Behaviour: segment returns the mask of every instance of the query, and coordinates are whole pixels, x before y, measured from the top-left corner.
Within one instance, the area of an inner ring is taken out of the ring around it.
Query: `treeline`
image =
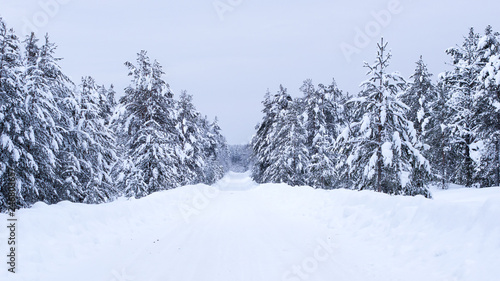
[[[266,182],[287,183],[291,185],[308,185],[318,188],[337,188],[370,189],[395,194],[430,196],[427,187],[433,182],[445,188],[451,183],[474,187],[500,186],[500,35],[489,26],[482,35],[475,32],[472,28],[462,44],[445,51],[451,58],[452,69],[443,73],[434,82],[422,58],[417,61],[414,74],[407,80],[397,73],[387,72],[391,55],[387,51],[387,43],[378,43],[378,52],[374,64],[364,64],[368,72],[366,81],[362,83],[360,93],[354,97],[340,91],[335,84],[314,86],[311,80],[306,80],[301,88],[304,97],[293,99],[282,85],[276,94],[267,93],[264,99],[263,118],[252,141],[254,163],[253,178],[260,183]]]
[[[106,202],[120,196],[141,197],[157,191],[195,183],[212,183],[221,178],[227,169],[227,146],[216,120],[211,122],[197,111],[192,102],[192,97],[184,91],[176,101],[168,84],[164,81],[162,68],[157,61],[150,61],[145,51],[140,52],[135,64],[127,62],[131,82],[118,104],[115,100],[115,89],[97,84],[92,77],[83,77],[80,83],[74,84],[62,71],[54,54],[56,47],[46,35],[42,44],[32,33],[21,42],[12,29],[8,29],[0,17],[0,210],[5,210],[10,204],[8,196],[9,174],[15,177],[15,207],[28,207],[39,201],[51,204],[64,200],[73,202],[94,203]]]

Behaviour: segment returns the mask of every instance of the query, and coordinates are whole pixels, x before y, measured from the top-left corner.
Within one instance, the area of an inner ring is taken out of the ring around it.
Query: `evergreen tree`
[[[484,147],[477,172],[477,176],[480,180],[481,186],[500,186],[500,73],[500,35],[492,30],[492,26],[488,26],[485,31],[485,35],[479,40],[478,49],[482,58],[481,61],[484,65],[479,75],[479,82],[474,105],[478,112],[476,115],[479,120],[476,132],[483,142]]]
[[[65,161],[63,167],[66,168],[62,171],[64,196],[62,199],[69,200],[73,202],[94,203],[105,202],[117,195],[110,173],[112,166],[116,161],[115,142],[112,132],[105,124],[105,116],[107,108],[102,106],[103,98],[105,101],[105,93],[99,90],[91,76],[82,78],[81,90],[79,94],[79,106],[78,110],[75,114],[74,127],[67,134],[65,141],[66,147],[71,147],[74,149],[64,151]]]
[[[23,78],[25,85],[25,90],[27,95],[25,104],[28,115],[29,123],[32,128],[35,140],[28,148],[31,152],[38,167],[35,177],[35,184],[38,190],[38,199],[47,203],[54,203],[59,202],[64,195],[59,193],[56,188],[59,184],[60,178],[57,172],[58,166],[57,156],[63,140],[64,128],[61,123],[65,118],[58,104],[58,99],[60,96],[59,80],[64,79],[56,60],[53,56],[55,45],[50,42],[47,35],[45,38],[45,43],[39,48],[39,52],[35,51],[37,40],[32,33],[26,40],[27,54]]]
[[[402,102],[408,106],[407,117],[409,121],[413,122],[415,130],[416,130],[418,139],[423,142],[426,132],[426,125],[428,124],[430,115],[429,110],[429,105],[434,99],[436,95],[436,89],[431,80],[432,74],[429,73],[426,65],[421,56],[419,60],[416,64],[417,65],[414,73],[410,78],[411,81],[408,87],[401,97]]]
[[[180,154],[180,159],[182,163],[183,171],[183,179],[181,183],[183,185],[199,183],[204,181],[204,165],[205,167],[204,157],[205,149],[202,138],[203,134],[199,114],[192,103],[192,96],[183,91],[181,94],[177,107],[178,115],[178,122],[181,140],[180,138],[182,152]]]
[[[218,124],[218,120],[217,118],[209,125],[205,116],[204,120],[205,120],[204,124],[208,124],[208,128],[205,130],[206,134],[204,138],[206,146],[205,149],[205,168],[203,174],[204,178],[203,182],[207,184],[212,184],[223,177],[226,171],[227,172],[229,167],[228,164],[228,151],[227,144],[225,139],[221,133],[221,129]]]
[[[144,196],[156,191],[177,187],[180,182],[180,160],[176,153],[180,148],[179,137],[176,125],[177,115],[173,98],[173,94],[170,90],[169,86],[162,78],[163,72],[158,62],[151,63],[145,51],[138,53],[137,66],[127,61],[126,65],[129,69],[129,74],[132,78],[132,84],[125,89],[125,95],[121,100],[125,110],[118,122],[117,128],[121,138],[120,143],[125,147],[120,151],[124,151],[124,161],[120,163],[115,172],[118,186],[125,195],[139,197]]]
[[[268,169],[264,172],[264,178],[267,182],[282,183],[286,183],[293,186],[306,185],[306,173],[309,162],[309,153],[306,144],[306,132],[299,102],[295,101],[291,101],[285,110],[281,110],[272,138],[273,142],[275,143],[274,148],[270,153],[269,157],[271,164]]]
[[[39,191],[35,184],[35,178],[38,167],[30,148],[35,141],[34,131],[30,123],[28,112],[26,111],[25,102],[26,96],[23,88],[22,73],[22,60],[19,40],[12,29],[8,30],[1,17],[0,19],[0,144],[1,148],[0,153],[0,211],[5,210],[9,207],[9,176],[13,176],[16,180],[16,197],[15,208],[27,207],[37,201],[39,196]]]
[[[419,145],[413,125],[405,116],[407,106],[399,100],[398,94],[405,89],[405,81],[398,73],[388,74],[387,70],[390,54],[386,54],[387,43],[382,41],[378,46],[378,54],[376,62],[373,66],[365,64],[368,69],[369,80],[363,83],[360,97],[352,100],[358,105],[362,119],[349,126],[338,139],[337,153],[348,155],[344,160],[343,169],[360,189],[373,189],[387,193],[413,195],[419,194],[431,196],[424,184],[424,173],[429,171],[430,167],[428,162],[418,149]]]
[[[455,176],[452,180],[456,183],[471,187],[474,183],[474,162],[472,158],[474,144],[479,140],[475,132],[477,124],[476,114],[478,109],[474,107],[475,101],[475,94],[479,84],[479,75],[481,68],[481,56],[478,50],[479,35],[471,28],[469,34],[462,45],[457,47],[448,49],[447,52],[452,58],[453,70],[445,74],[445,81],[451,92],[451,96],[448,105],[452,111],[448,125],[451,133],[451,141],[454,145],[453,150],[458,151],[458,157],[455,161],[456,171]]]
[[[337,128],[340,127],[338,108],[339,107],[334,98],[339,98],[336,94],[340,92],[335,89],[331,90],[320,84],[317,91],[314,88],[310,80],[306,80],[302,88],[304,95],[304,100],[303,102],[307,119],[305,123],[307,138],[306,144],[311,163],[307,166],[307,184],[317,188],[332,188],[335,177],[335,167],[333,149],[333,144],[336,137]]]
[[[262,122],[258,124],[255,128],[257,131],[253,137],[251,142],[252,152],[252,161],[254,164],[252,167],[252,176],[255,181],[262,184],[262,179],[263,173],[267,168],[270,164],[267,159],[265,153],[270,144],[268,139],[268,135],[274,121],[275,116],[271,113],[272,103],[270,94],[269,89],[265,95],[263,102],[264,108],[262,111],[264,115]]]
[[[327,110],[325,112],[327,126],[328,130],[335,140],[339,136],[346,124],[348,116],[347,117],[348,112],[346,112],[345,103],[350,99],[349,94],[345,95],[343,93],[337,86],[335,79],[333,79],[331,84],[327,86],[320,84],[318,86],[318,91],[324,94],[326,105]]]
[[[110,123],[110,120],[116,107],[115,93],[113,85],[112,84],[108,90],[104,85],[100,85],[102,86],[97,87],[97,89],[99,97],[99,103],[98,101],[100,115],[99,115],[104,121],[104,123],[107,127]]]
[[[264,115],[263,120],[256,128],[258,130],[252,140],[253,158],[254,165],[252,171],[252,176],[255,181],[259,183],[270,182],[265,176],[266,171],[272,163],[270,156],[271,153],[275,148],[277,144],[274,138],[276,134],[278,120],[280,116],[284,116],[283,111],[287,110],[289,104],[292,100],[291,96],[289,95],[284,87],[280,84],[280,90],[272,97],[268,90],[266,94],[263,103],[264,107],[263,111]]]
[[[434,179],[440,182],[441,189],[447,189],[451,176],[454,172],[453,159],[455,159],[455,151],[452,150],[452,144],[450,141],[451,136],[450,129],[447,125],[451,115],[451,110],[448,106],[447,102],[451,93],[447,85],[444,81],[440,80],[435,88],[435,96],[428,104],[429,121],[426,127],[426,132],[424,142],[429,145],[429,149],[424,152],[431,165]]]

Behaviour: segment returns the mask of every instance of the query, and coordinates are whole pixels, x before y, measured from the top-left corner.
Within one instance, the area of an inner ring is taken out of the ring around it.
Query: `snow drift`
[[[111,203],[96,205],[87,205],[64,202],[50,206],[40,203],[29,209],[18,211],[18,268],[15,274],[7,272],[5,263],[0,275],[0,280],[74,280],[133,281],[170,280],[174,281],[205,280],[221,281],[226,280],[428,280],[496,280],[500,274],[500,223],[500,188],[472,189],[434,190],[432,200],[421,197],[398,197],[367,191],[331,190],[316,190],[309,187],[292,187],[282,184],[257,185],[245,174],[231,173],[212,187],[204,185],[188,186],[153,194],[141,199],[121,199]],[[7,231],[3,226],[0,235],[0,253],[7,253]],[[7,216],[1,213],[0,220],[7,222]]]

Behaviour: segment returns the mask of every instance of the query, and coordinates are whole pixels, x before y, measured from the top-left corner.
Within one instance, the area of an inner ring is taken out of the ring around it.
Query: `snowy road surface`
[[[500,256],[500,188],[435,191],[433,200],[405,197],[393,197],[368,191],[360,192],[344,190],[325,191],[304,187],[291,187],[281,184],[256,185],[247,174],[231,173],[212,187],[203,185],[189,186],[154,194],[142,199],[120,200],[107,204],[90,206],[65,202],[52,206],[39,203],[32,209],[19,211],[17,274],[7,273],[7,265],[2,266],[0,280],[59,281],[96,280],[111,281],[151,281],[156,280],[195,281],[366,280],[498,280]],[[1,253],[7,253],[7,234],[4,226],[0,233]],[[2,213],[0,219],[6,223],[7,217]]]

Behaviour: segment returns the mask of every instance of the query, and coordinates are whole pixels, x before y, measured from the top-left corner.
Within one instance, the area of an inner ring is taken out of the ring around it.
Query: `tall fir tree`
[[[331,90],[323,85],[319,85],[317,90],[313,88],[311,80],[306,80],[301,88],[304,94],[303,102],[305,114],[307,118],[305,122],[306,134],[306,144],[309,156],[310,162],[307,166],[307,175],[306,183],[317,188],[332,188],[335,181],[335,160],[333,152],[333,145],[337,131],[340,126],[338,118],[338,105],[334,99],[338,98],[336,89]]]
[[[410,82],[406,90],[401,96],[401,101],[408,106],[407,117],[409,121],[413,122],[417,134],[417,138],[422,142],[424,142],[426,131],[426,125],[428,124],[430,115],[429,111],[429,106],[435,98],[436,94],[436,90],[431,79],[432,75],[428,72],[427,67],[421,56],[415,65],[417,65],[414,73],[410,78]]]
[[[269,157],[271,164],[264,173],[265,182],[282,183],[286,183],[293,186],[306,185],[306,174],[309,163],[309,153],[306,144],[307,135],[302,114],[301,104],[296,100],[290,102],[286,109],[281,111],[278,116],[278,120],[273,131],[272,139],[274,143],[274,148],[270,153]]]
[[[196,110],[192,102],[192,96],[183,91],[180,96],[179,101],[177,105],[178,117],[177,125],[179,126],[181,147],[180,159],[182,163],[183,170],[182,185],[199,183],[204,181],[204,165],[205,167],[204,157],[205,149],[202,138],[203,134],[200,122],[200,115]]]
[[[493,31],[492,27],[488,26],[483,37],[479,40],[478,49],[482,58],[481,60],[484,64],[479,75],[479,83],[474,106],[480,111],[476,114],[479,120],[476,130],[478,135],[483,141],[484,146],[477,171],[481,186],[500,186],[500,34]]]
[[[452,179],[455,183],[464,185],[470,188],[474,183],[475,164],[472,157],[474,145],[479,139],[475,131],[477,124],[476,114],[478,109],[474,107],[475,101],[475,94],[479,84],[479,75],[481,68],[481,57],[478,51],[479,35],[471,28],[468,35],[461,46],[448,49],[447,52],[452,58],[452,62],[453,70],[446,73],[445,77],[445,81],[450,89],[451,95],[448,104],[452,111],[448,124],[451,134],[451,141],[454,145],[453,150],[458,151],[458,158],[455,164],[457,171]]]
[[[350,101],[358,104],[362,119],[349,126],[338,139],[337,153],[346,155],[343,164],[343,171],[349,175],[359,189],[373,189],[393,194],[418,195],[430,196],[425,184],[425,174],[429,172],[430,167],[428,162],[419,150],[420,145],[417,139],[415,130],[412,123],[406,119],[407,106],[399,100],[399,95],[405,88],[406,84],[403,78],[397,73],[387,74],[390,56],[387,52],[387,44],[382,41],[378,46],[378,56],[374,65],[364,64],[369,70],[369,79],[362,84],[362,91],[359,97]]]
[[[10,207],[18,208],[29,206],[38,200],[40,191],[35,184],[35,178],[38,166],[32,153],[31,147],[35,141],[34,131],[31,125],[25,102],[26,96],[23,85],[22,74],[22,66],[21,49],[19,40],[12,29],[7,28],[1,17],[0,20],[0,144],[1,148],[0,153],[0,212]],[[15,190],[15,203],[11,201],[9,189],[12,183],[8,178],[15,178],[14,186]]]
[[[442,189],[447,189],[455,168],[453,165],[453,160],[458,156],[455,156],[456,152],[452,149],[453,145],[450,140],[451,138],[451,131],[447,124],[452,112],[447,103],[451,94],[448,86],[443,80],[439,80],[435,88],[435,98],[428,103],[429,121],[426,127],[425,143],[429,145],[429,149],[425,151],[425,154],[431,164],[433,179],[437,181]]]
[[[203,182],[207,184],[213,184],[218,180],[222,178],[226,171],[228,171],[228,151],[227,144],[225,139],[222,135],[220,125],[219,127],[217,116],[212,123],[208,123],[206,116],[204,119],[205,129],[203,130],[205,133],[203,138],[205,139],[204,144],[205,142],[205,159],[204,161],[205,165],[203,173]]]
[[[344,94],[338,87],[334,78],[331,83],[326,86],[322,84],[318,84],[318,90],[320,93],[324,93],[325,98],[325,102],[327,103],[326,119],[328,130],[332,135],[335,140],[339,136],[346,124],[348,118],[345,106],[345,103],[350,99],[349,94]]]
[[[118,122],[117,130],[120,137],[120,144],[124,146],[124,158],[115,169],[115,174],[118,186],[126,196],[142,197],[156,191],[177,187],[180,182],[180,160],[176,153],[180,147],[178,131],[176,127],[177,115],[173,95],[168,85],[162,78],[164,72],[157,61],[151,62],[145,51],[138,53],[137,66],[127,61],[126,65],[129,69],[129,76],[132,76],[132,84],[125,89],[125,95],[121,100],[124,111]]]
[[[103,107],[102,101],[105,100],[105,93],[100,91],[92,77],[83,77],[78,96],[78,108],[74,116],[74,126],[69,130],[65,139],[66,147],[72,147],[72,150],[65,150],[65,159],[62,171],[64,198],[73,202],[94,203],[99,203],[108,201],[117,195],[111,176],[111,170],[112,166],[116,161],[115,140],[113,134],[110,129],[106,124],[107,107]]]
[[[271,152],[275,149],[277,141],[273,138],[276,134],[278,119],[285,114],[282,112],[287,110],[292,100],[291,96],[289,95],[284,87],[280,84],[280,89],[276,94],[271,97],[269,90],[266,94],[263,103],[264,107],[263,111],[264,115],[262,122],[256,127],[257,131],[255,135],[252,139],[253,159],[254,164],[252,171],[252,176],[255,181],[259,183],[269,182],[269,179],[265,176],[267,170],[272,163],[270,156]]]
[[[65,119],[63,112],[59,106],[58,100],[62,95],[60,84],[61,81],[66,79],[57,63],[57,59],[53,56],[55,48],[54,44],[50,42],[46,35],[44,44],[40,47],[36,49],[37,40],[32,33],[26,40],[27,55],[23,77],[25,85],[26,96],[26,108],[29,115],[29,122],[33,129],[35,141],[30,145],[29,149],[32,153],[35,161],[38,167],[35,179],[35,183],[39,191],[39,200],[49,203],[55,203],[60,201],[63,194],[56,188],[59,186],[61,178],[57,172],[59,163],[57,158],[63,141],[66,126],[61,126]]]

